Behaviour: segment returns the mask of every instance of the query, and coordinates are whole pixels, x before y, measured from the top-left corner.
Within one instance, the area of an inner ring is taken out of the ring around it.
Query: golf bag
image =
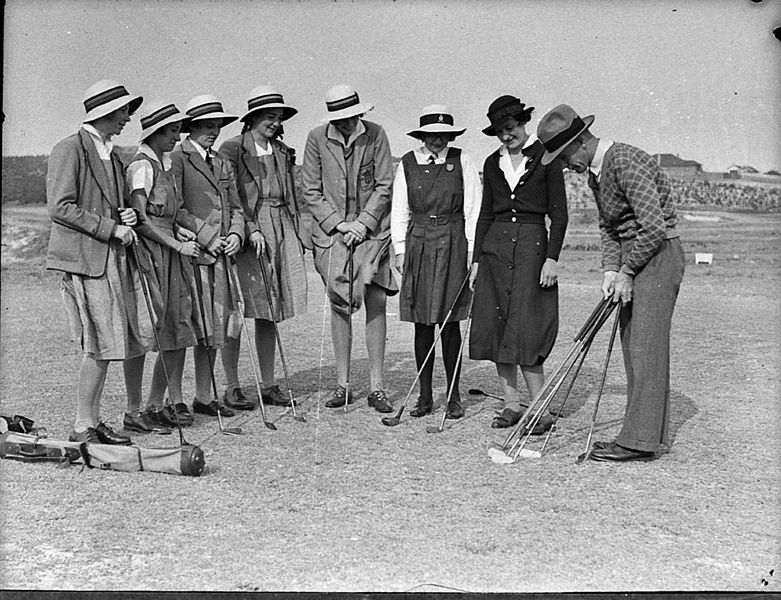
[[[6,431],[0,439],[0,457],[20,460],[25,462],[48,461],[70,464],[82,463],[85,467],[129,472],[138,471],[149,471],[180,475],[199,476],[203,471],[205,464],[203,451],[197,446],[186,444],[178,448],[142,448],[135,446],[125,446],[61,441],[28,434]]]

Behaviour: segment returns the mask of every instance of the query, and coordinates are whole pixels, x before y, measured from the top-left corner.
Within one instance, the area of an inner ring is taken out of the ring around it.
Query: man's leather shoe
[[[324,404],[328,408],[337,408],[345,405],[345,399],[347,396],[347,403],[351,404],[355,402],[354,396],[351,390],[347,395],[347,390],[342,386],[337,386],[329,400]]]
[[[433,400],[431,396],[427,397],[422,395],[418,397],[417,402],[414,408],[410,412],[411,417],[421,417],[430,414],[433,410]]]
[[[97,432],[95,428],[89,427],[84,432],[80,432],[72,431],[69,435],[69,441],[74,442],[83,443],[81,442],[94,443],[101,443]]]
[[[262,402],[267,405],[280,406],[290,406],[290,399],[283,394],[278,385],[275,385],[270,387],[261,389],[261,394]]]
[[[117,445],[132,445],[132,440],[128,437],[114,432],[109,426],[104,423],[101,423],[95,428],[99,441],[104,444]]]
[[[367,398],[369,407],[373,407],[377,412],[384,413],[388,413],[393,411],[393,408],[387,397],[385,391],[381,390],[375,390],[369,394]]]
[[[197,399],[193,399],[193,410],[195,413],[204,414],[210,416],[218,416],[218,412],[222,417],[231,417],[235,416],[235,412],[231,409],[219,403],[218,401],[214,400],[207,404],[201,402]]]
[[[453,397],[450,401],[447,406],[446,418],[453,420],[461,419],[464,415],[464,413],[461,405],[460,398]]]
[[[256,407],[256,403],[248,399],[243,393],[240,388],[236,387],[224,395],[224,404],[228,407],[238,410],[252,410]]]
[[[171,433],[170,429],[162,425],[158,422],[153,421],[147,410],[136,416],[125,412],[123,423],[124,430],[142,433],[150,433],[154,432],[165,435]]]
[[[145,412],[147,420],[156,426],[164,428],[177,428],[176,413],[170,405],[166,405],[159,410],[155,407],[150,407]],[[192,425],[191,416],[189,421],[181,415],[179,417],[179,424],[183,427]],[[181,406],[187,406],[183,404]],[[189,415],[189,410],[187,414]]]
[[[614,442],[605,445],[603,448],[594,448],[589,455],[590,460],[601,461],[624,462],[635,460],[642,461],[654,460],[655,456],[653,452],[641,451],[631,449],[623,447]]]

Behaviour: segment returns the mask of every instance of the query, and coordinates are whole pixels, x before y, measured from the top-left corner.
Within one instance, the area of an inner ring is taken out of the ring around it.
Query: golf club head
[[[277,429],[276,425],[268,421],[264,421],[264,424],[266,428],[276,431]]]
[[[522,448],[517,458],[542,458],[542,453],[538,451],[525,448]]]
[[[296,415],[293,419],[299,422],[306,423],[307,421],[305,417],[301,415]]]
[[[223,435],[236,436],[243,435],[242,429],[238,427],[223,427],[219,430]]]
[[[442,428],[435,426],[427,426],[426,428],[426,432],[430,434],[443,432],[444,428]]]
[[[488,448],[488,455],[494,463],[501,464],[511,464],[515,462],[515,460],[513,457],[509,456],[503,451],[493,446]]]
[[[392,427],[396,426],[400,424],[400,419],[397,415],[393,417],[384,417],[381,419],[381,423],[386,426],[391,427]]]
[[[576,462],[576,464],[579,464],[585,461],[588,456],[589,452],[585,452],[583,453],[577,457]]]

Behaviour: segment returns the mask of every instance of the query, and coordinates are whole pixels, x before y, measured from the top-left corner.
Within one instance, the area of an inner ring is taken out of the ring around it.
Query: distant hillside
[[[34,156],[10,157],[2,156],[2,203],[33,204],[46,202],[45,180],[47,169],[47,156]]]

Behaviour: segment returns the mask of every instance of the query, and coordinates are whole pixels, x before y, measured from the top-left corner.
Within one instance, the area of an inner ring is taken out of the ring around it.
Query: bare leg
[[[535,399],[542,388],[544,384],[544,373],[542,365],[528,366],[522,365],[520,368],[526,383],[531,403]]]
[[[521,411],[522,407],[520,401],[520,395],[518,391],[517,376],[518,367],[514,364],[504,363],[496,363],[497,373],[502,383],[504,389],[505,407],[517,412]]]
[[[85,354],[80,367],[78,393],[74,431],[81,433],[89,427],[96,427],[98,423],[96,416],[99,412],[100,399],[107,372],[109,361],[97,360],[90,354]]]
[[[234,338],[226,336],[223,347],[221,349],[221,360],[226,379],[226,394],[230,394],[233,389],[240,387],[238,371],[238,366],[241,341],[241,334]],[[198,399],[203,401],[199,394]]]
[[[123,360],[123,368],[127,400],[127,413],[137,416],[141,408],[142,396],[142,385],[145,359],[145,355],[129,359]]]
[[[368,353],[371,390],[383,390],[384,361],[386,338],[386,302],[387,296],[384,290],[378,286],[372,284],[366,287],[365,297],[366,317],[366,344]]]
[[[276,385],[275,369],[276,339],[274,329],[274,325],[272,321],[261,319],[255,319],[255,341],[263,388],[269,388]]]
[[[171,402],[175,404],[183,402],[182,393],[182,380],[186,349],[178,349],[159,353],[154,366],[151,384],[146,407],[162,408],[165,391],[169,387],[166,378],[166,371],[170,382],[169,390]],[[163,367],[163,361],[165,361],[165,371]]]

